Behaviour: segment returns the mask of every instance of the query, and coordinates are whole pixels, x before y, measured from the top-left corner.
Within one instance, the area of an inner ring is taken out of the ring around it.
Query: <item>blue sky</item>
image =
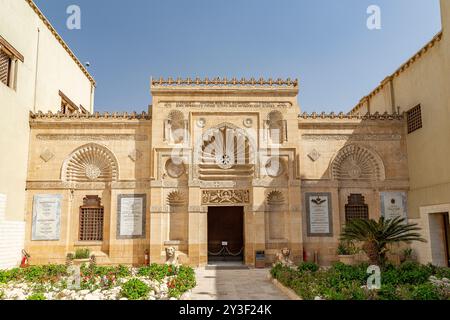
[[[301,84],[299,100],[302,111],[349,111],[354,105],[433,37],[441,29],[439,0],[196,0],[34,0],[82,62],[88,61],[92,64],[89,70],[97,82],[95,106],[97,111],[143,111],[151,102],[149,87],[150,77],[235,77],[299,78]],[[373,4],[381,7],[382,29],[370,31],[366,26],[367,7]],[[69,30],[66,26],[66,8],[74,3],[81,8],[81,30]]]

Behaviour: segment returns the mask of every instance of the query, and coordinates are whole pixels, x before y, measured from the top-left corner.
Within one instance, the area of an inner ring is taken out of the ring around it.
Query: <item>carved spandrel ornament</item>
[[[40,155],[40,157],[44,162],[48,162],[49,161],[55,156],[53,152],[52,153],[49,149],[45,149]]]
[[[315,149],[313,149],[308,155],[309,158],[314,162],[318,160],[321,156],[321,154]]]
[[[202,195],[202,204],[206,205],[209,204],[248,204],[250,201],[249,190],[203,190]]]

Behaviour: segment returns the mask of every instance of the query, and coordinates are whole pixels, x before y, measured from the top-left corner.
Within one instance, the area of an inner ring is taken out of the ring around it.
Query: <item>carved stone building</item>
[[[166,247],[176,247],[183,262],[195,265],[206,265],[224,248],[237,260],[241,256],[245,264],[254,265],[256,251],[264,250],[269,263],[281,248],[289,247],[296,261],[303,259],[303,251],[315,255],[320,263],[327,264],[335,260],[340,229],[347,219],[360,216],[376,218],[380,215],[380,196],[382,192],[406,192],[408,188],[408,167],[405,141],[406,127],[402,116],[395,114],[364,116],[337,114],[299,114],[298,96],[299,82],[289,80],[161,79],[152,81],[151,88],[154,103],[147,114],[54,114],[32,113],[30,119],[31,132],[29,165],[26,246],[36,263],[61,262],[67,253],[88,246],[96,255],[100,263],[143,263],[145,250],[149,249],[151,262],[164,262]],[[39,222],[39,206],[43,210],[60,210],[60,218],[53,225]]]
[[[21,157],[10,157],[0,173],[0,192],[8,195],[7,216],[22,216],[21,205],[24,179],[13,171],[23,169],[27,158],[25,225],[25,249],[32,255],[32,263],[62,263],[68,253],[80,248],[90,248],[101,264],[142,264],[147,250],[151,262],[164,262],[166,247],[175,247],[183,264],[204,265],[218,259],[240,260],[254,266],[257,251],[265,251],[265,263],[270,263],[281,248],[289,248],[295,261],[306,259],[325,265],[337,260],[336,250],[343,225],[350,219],[402,216],[420,224],[427,242],[413,245],[420,262],[448,266],[450,253],[450,173],[447,160],[450,155],[449,133],[450,39],[447,31],[450,26],[450,2],[441,0],[443,30],[415,55],[384,81],[348,114],[302,114],[298,105],[299,83],[295,80],[249,79],[160,79],[151,81],[152,106],[142,114],[101,114],[93,112],[93,80],[77,59],[69,55],[84,85],[66,83],[64,89],[76,102],[69,103],[53,89],[51,113],[37,112],[47,106],[46,100],[37,99],[29,117],[30,131],[18,141],[29,141],[28,152],[21,152]],[[67,47],[30,0],[26,0],[40,19],[69,54]],[[3,126],[11,135],[16,125],[6,117]],[[20,94],[7,87],[0,89],[17,99]],[[20,150],[8,140],[3,150]],[[0,100],[13,109],[15,105],[8,100]],[[0,220],[2,230],[9,227]],[[24,230],[15,233],[19,239]],[[55,112],[62,105],[64,112]],[[78,98],[77,89],[83,92]]]

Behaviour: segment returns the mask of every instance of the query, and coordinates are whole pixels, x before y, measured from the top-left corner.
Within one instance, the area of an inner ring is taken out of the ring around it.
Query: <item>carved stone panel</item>
[[[211,204],[223,205],[234,204],[246,204],[250,203],[249,190],[203,190],[202,195],[202,204],[206,205]]]

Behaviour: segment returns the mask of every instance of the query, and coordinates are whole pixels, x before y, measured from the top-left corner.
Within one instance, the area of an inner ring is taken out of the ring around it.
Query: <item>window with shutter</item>
[[[11,64],[11,58],[7,53],[2,50],[0,50],[0,81],[4,84],[8,86],[9,86],[10,82]]]
[[[24,57],[7,41],[0,35],[0,82],[9,87],[16,90],[16,86],[17,80],[16,78],[17,74],[17,65],[18,61],[24,62]]]

